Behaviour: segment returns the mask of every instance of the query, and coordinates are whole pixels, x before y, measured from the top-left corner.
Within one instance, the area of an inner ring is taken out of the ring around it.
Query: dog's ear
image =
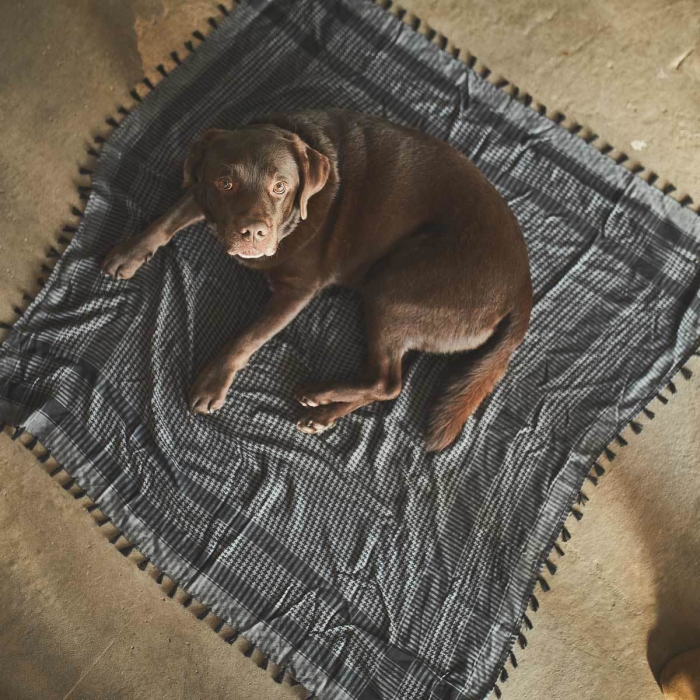
[[[331,168],[329,158],[312,148],[297,136],[293,143],[299,172],[300,182],[298,191],[300,214],[302,220],[307,218],[307,207],[310,197],[322,190],[329,177]]]
[[[189,149],[185,161],[183,169],[183,187],[187,188],[200,181],[203,175],[203,169],[206,152],[210,142],[226,132],[218,129],[210,129],[203,133],[201,140],[193,142]]]

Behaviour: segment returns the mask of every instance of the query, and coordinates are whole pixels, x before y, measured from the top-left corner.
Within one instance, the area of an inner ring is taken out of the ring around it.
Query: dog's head
[[[191,146],[184,167],[184,187],[199,187],[197,195],[208,219],[214,226],[216,236],[225,246],[229,254],[248,259],[274,255],[281,239],[291,231],[296,220],[307,218],[308,200],[325,186],[331,171],[328,158],[312,148],[297,135],[271,125],[261,124],[234,131],[210,130]]]

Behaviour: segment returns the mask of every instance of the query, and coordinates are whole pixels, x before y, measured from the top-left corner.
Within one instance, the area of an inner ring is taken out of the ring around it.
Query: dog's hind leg
[[[402,383],[401,370],[402,352],[392,352],[372,341],[371,335],[366,366],[362,379],[355,382],[304,386],[297,392],[296,397],[301,404],[309,408],[336,403],[359,403],[358,407],[376,401],[390,400],[396,398],[400,392]]]
[[[317,388],[309,387],[299,393],[298,400],[308,408],[297,422],[297,428],[302,432],[312,434],[319,433],[333,426],[337,419],[373,402],[395,399],[401,391],[401,356],[370,351],[367,368],[365,374],[366,379],[355,384],[340,384]]]
[[[392,352],[381,345],[377,335],[369,327],[368,332],[370,342],[366,367],[363,378],[355,383],[334,384],[322,386],[309,386],[300,390],[296,397],[307,409],[297,423],[297,428],[304,433],[314,434],[322,432],[333,425],[337,419],[373,402],[395,399],[400,392],[402,384],[402,353]]]

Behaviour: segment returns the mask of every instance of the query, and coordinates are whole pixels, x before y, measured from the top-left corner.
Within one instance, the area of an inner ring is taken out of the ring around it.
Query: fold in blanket
[[[131,112],[103,145],[81,224],[45,287],[15,325],[0,351],[0,419],[22,427],[39,439],[129,540],[153,563],[318,695],[336,700],[397,700],[483,698],[492,690],[515,642],[536,581],[594,461],[624,425],[641,411],[696,347],[700,333],[700,222],[697,216],[572,134],[510,96],[380,8],[362,0],[248,0]],[[360,372],[364,352],[360,301],[350,290],[331,290],[318,297],[289,328],[261,349],[235,381],[224,409],[212,416],[192,416],[185,405],[190,383],[225,340],[244,329],[259,312],[268,294],[264,280],[224,255],[203,224],[179,236],[127,283],[101,276],[98,265],[115,242],[138,233],[177,199],[186,147],[207,127],[232,128],[266,112],[339,106],[382,115],[447,140],[474,160],[512,206],[528,240],[536,298],[530,330],[499,387],[468,423],[459,441],[445,453],[426,455],[421,436],[428,401],[446,358],[420,356],[408,367],[404,391],[396,401],[364,408],[319,437],[296,432],[293,392],[303,381],[348,378]]]

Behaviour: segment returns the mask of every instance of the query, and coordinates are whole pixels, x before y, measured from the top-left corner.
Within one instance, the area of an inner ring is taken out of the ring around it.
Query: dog
[[[184,164],[184,196],[140,235],[127,239],[107,255],[102,270],[116,279],[129,279],[182,229],[206,219],[228,254],[244,266],[265,273],[273,294],[259,319],[240,336],[231,340],[199,375],[190,391],[190,409],[197,414],[209,414],[223,407],[229,387],[257,349],[288,325],[320,291],[332,284],[361,290],[364,299],[367,357],[363,376],[355,381],[301,387],[296,398],[304,408],[296,427],[304,433],[317,434],[333,426],[337,419],[373,402],[395,399],[402,389],[402,360],[408,351],[457,355],[448,368],[442,389],[434,399],[425,435],[427,452],[440,451],[453,444],[467,420],[506,372],[511,355],[526,335],[532,306],[532,290],[527,249],[519,224],[503,198],[469,159],[443,141],[377,117],[342,110],[273,114],[235,130],[208,129],[190,148]]]

